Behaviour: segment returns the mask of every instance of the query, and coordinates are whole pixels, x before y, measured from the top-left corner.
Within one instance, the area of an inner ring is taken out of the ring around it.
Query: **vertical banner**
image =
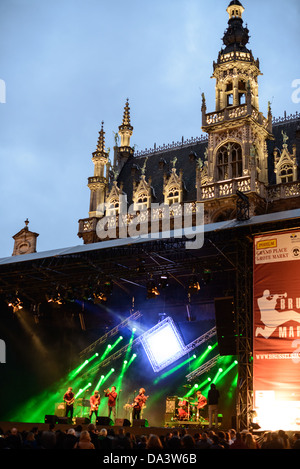
[[[300,230],[281,233],[274,233],[254,238],[253,295],[253,375],[254,408],[257,414],[257,422],[263,430],[300,430]]]

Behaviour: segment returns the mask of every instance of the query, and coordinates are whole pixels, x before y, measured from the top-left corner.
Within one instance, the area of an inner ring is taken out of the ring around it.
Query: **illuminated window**
[[[143,192],[139,194],[138,194],[135,205],[135,210],[146,210],[148,207],[149,197],[147,193]]]
[[[242,149],[240,145],[236,143],[228,143],[228,144],[221,146],[217,153],[216,161],[217,167],[217,172],[218,180],[222,180],[236,178],[242,176]]]
[[[280,167],[279,177],[282,183],[292,182],[293,180],[293,167],[290,165],[286,164]]]
[[[120,209],[120,207],[119,198],[112,198],[108,203],[107,211],[106,212],[107,216],[113,216],[118,214]]]
[[[180,192],[178,187],[171,187],[169,190],[167,197],[167,201],[169,205],[170,205],[181,202],[180,201]]]

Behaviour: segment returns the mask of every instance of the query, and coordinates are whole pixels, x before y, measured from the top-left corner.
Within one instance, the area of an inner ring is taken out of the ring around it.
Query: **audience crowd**
[[[300,449],[300,432],[289,435],[282,430],[256,435],[249,431],[237,432],[233,429],[226,431],[200,431],[192,435],[185,429],[171,429],[164,435],[149,434],[135,435],[126,428],[103,428],[99,430],[94,424],[90,424],[85,430],[80,425],[65,430],[57,429],[51,424],[47,430],[39,430],[37,426],[28,431],[19,432],[16,427],[5,433],[0,429],[0,449],[93,449],[105,452],[110,452],[116,450],[154,450],[174,452],[181,451],[192,451],[206,449]]]

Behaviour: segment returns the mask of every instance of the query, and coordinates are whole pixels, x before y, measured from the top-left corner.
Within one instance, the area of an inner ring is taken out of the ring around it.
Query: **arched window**
[[[223,180],[235,178],[242,176],[242,149],[240,145],[236,143],[229,143],[220,147],[217,153],[216,159],[217,171],[217,176],[218,180]]]
[[[141,193],[139,193],[136,200],[135,209],[138,210],[143,210],[147,209],[148,205],[148,199],[149,197],[147,193],[143,192]]]
[[[292,165],[286,164],[285,164],[280,167],[279,176],[281,183],[293,182],[293,169]]]
[[[114,216],[118,214],[119,212],[120,206],[120,202],[118,198],[113,198],[108,202],[106,214],[108,216]]]
[[[181,202],[180,201],[180,195],[178,187],[171,187],[168,193],[167,198],[168,204],[170,205]]]

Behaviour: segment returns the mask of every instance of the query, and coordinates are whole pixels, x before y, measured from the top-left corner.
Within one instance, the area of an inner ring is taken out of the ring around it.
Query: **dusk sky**
[[[217,59],[228,20],[227,7],[230,0],[126,0],[0,0],[0,84],[0,170],[1,199],[0,204],[1,226],[0,257],[10,257],[13,250],[13,235],[23,228],[25,219],[29,219],[29,229],[39,233],[37,248],[38,252],[83,244],[77,236],[79,219],[88,217],[89,201],[88,177],[93,175],[92,154],[95,150],[102,119],[106,135],[106,146],[113,149],[114,135],[122,121],[125,102],[129,98],[133,131],[131,142],[139,150],[176,141],[201,135],[201,92],[205,93],[208,112],[214,111],[215,80],[211,78],[214,63]],[[300,95],[293,86],[297,80],[300,89],[300,4],[299,0],[241,0],[245,9],[243,19],[250,31],[250,42],[248,46],[260,61],[259,94],[261,111],[266,115],[268,101],[271,101],[274,118],[300,111],[300,103],[291,97]]]

